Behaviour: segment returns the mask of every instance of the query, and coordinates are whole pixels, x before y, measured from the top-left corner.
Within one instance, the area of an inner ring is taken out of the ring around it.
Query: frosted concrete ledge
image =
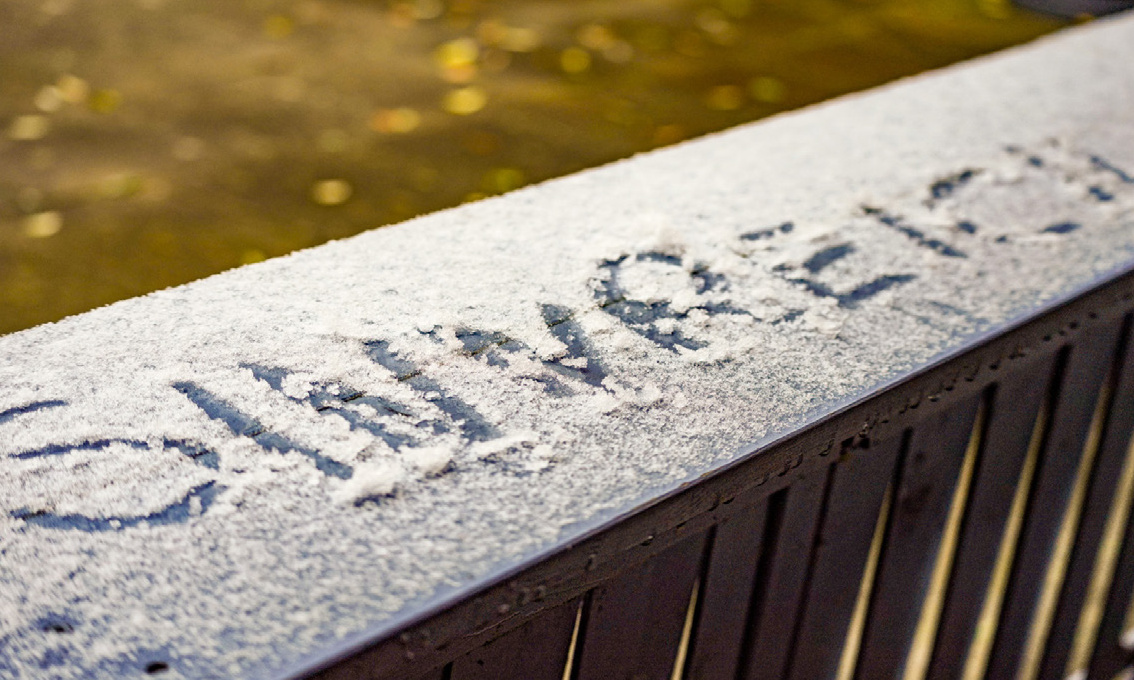
[[[1134,18],[1119,18],[1078,28],[1021,49],[485,201],[125,302],[0,339],[0,676],[123,677],[163,669],[168,677],[267,677],[351,641],[550,549],[683,483],[719,468],[980,336],[1009,326],[1134,260]]]

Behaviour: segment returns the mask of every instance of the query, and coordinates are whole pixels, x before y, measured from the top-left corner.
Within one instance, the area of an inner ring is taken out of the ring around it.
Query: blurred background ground
[[[0,4],[0,335],[115,301],[578,170],[1020,43],[1060,27],[1063,23],[1013,8],[1004,0],[67,0],[7,0]]]

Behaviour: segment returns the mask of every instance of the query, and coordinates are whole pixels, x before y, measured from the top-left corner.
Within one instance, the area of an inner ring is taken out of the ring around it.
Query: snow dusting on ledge
[[[0,338],[0,676],[129,677],[155,659],[169,664],[171,677],[262,677],[380,623],[444,590],[474,582],[610,515],[736,458],[753,446],[983,333],[1005,325],[1134,257],[1134,17],[1084,26],[1024,48],[489,200],[327,245]]]

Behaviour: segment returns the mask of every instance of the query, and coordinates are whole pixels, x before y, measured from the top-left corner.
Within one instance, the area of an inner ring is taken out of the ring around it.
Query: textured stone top
[[[686,144],[0,338],[0,676],[137,676],[149,662],[169,663],[169,676],[266,676],[540,552],[868,393],[872,388],[1077,290],[1134,259],[1134,17],[1077,28],[1028,47]]]

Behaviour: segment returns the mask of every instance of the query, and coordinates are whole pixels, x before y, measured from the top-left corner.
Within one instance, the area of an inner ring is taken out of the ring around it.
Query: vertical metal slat
[[[746,680],[780,680],[786,673],[800,605],[807,580],[807,573],[821,512],[830,468],[798,480],[789,488],[772,498],[769,505],[768,529],[765,533],[765,550],[751,607],[741,676]]]
[[[579,600],[573,600],[543,612],[535,619],[477,649],[454,662],[450,680],[561,680],[566,663],[579,604]]]
[[[1097,455],[1091,472],[1074,545],[1046,645],[1039,675],[1041,680],[1062,680],[1071,651],[1084,602],[1088,594],[1097,556],[1126,459],[1127,450],[1134,427],[1134,343],[1129,343],[1129,326],[1127,321],[1122,334],[1123,351],[1119,358],[1118,379],[1112,394]]]
[[[735,680],[740,657],[761,548],[761,539],[764,532],[766,503],[761,503],[717,524],[715,528],[700,594],[696,627],[684,676],[685,680]]]
[[[576,680],[667,680],[672,672],[693,586],[698,576],[705,538],[700,535],[685,540],[595,589],[588,598],[580,631]]]
[[[961,676],[980,617],[985,597],[994,574],[1001,541],[1008,522],[1015,491],[1034,431],[1054,363],[1054,355],[1048,355],[1003,378],[997,386],[990,401],[976,469],[960,533],[949,586],[946,594],[927,680],[952,680]]]
[[[842,648],[853,614],[877,521],[902,443],[899,436],[868,448],[854,449],[835,465],[811,573],[810,581],[794,649],[790,677],[797,680],[822,680],[834,678],[838,670]]]
[[[436,669],[426,674],[414,677],[414,680],[450,680],[451,676],[452,664],[446,664],[445,666]],[[365,676],[355,676],[350,677],[367,677]]]
[[[1008,680],[1015,677],[1024,660],[1032,624],[1043,589],[1045,579],[1072,491],[1100,391],[1110,370],[1119,331],[1118,325],[1097,323],[1085,327],[1070,351],[1060,384],[1056,386],[1050,429],[1041,452],[1007,589],[986,676],[988,680]]]
[[[1107,597],[1094,651],[1091,659],[1088,677],[1092,679],[1109,680],[1115,676],[1134,660],[1134,649],[1121,644],[1128,611],[1134,598],[1134,513],[1131,513],[1125,529],[1123,543],[1111,586]]]
[[[915,634],[934,568],[937,548],[941,542],[962,464],[971,436],[980,398],[976,395],[948,410],[939,411],[917,424],[901,462],[894,503],[882,550],[877,576],[855,677],[869,680],[901,677]]]

